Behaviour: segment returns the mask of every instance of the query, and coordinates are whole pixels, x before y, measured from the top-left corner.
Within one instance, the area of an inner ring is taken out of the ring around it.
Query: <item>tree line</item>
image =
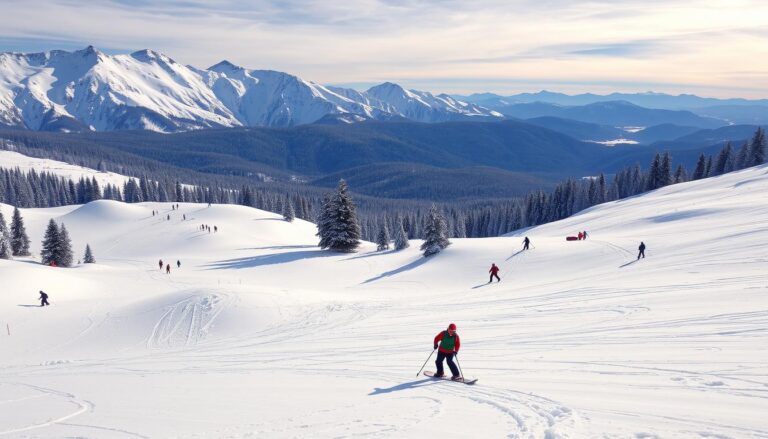
[[[758,128],[751,139],[736,150],[729,142],[714,156],[701,155],[695,168],[689,171],[682,165],[674,166],[670,153],[656,154],[646,171],[636,164],[622,169],[609,178],[602,174],[578,179],[572,178],[562,182],[549,192],[537,190],[524,197],[435,204],[445,223],[445,236],[457,238],[498,236],[523,227],[533,226],[565,218],[579,211],[598,204],[625,198],[672,184],[714,176],[765,163],[766,142],[764,129]],[[80,204],[99,199],[113,199],[131,203],[147,201],[239,204],[277,213],[287,218],[297,218],[320,223],[327,201],[319,189],[303,186],[265,185],[257,186],[242,183],[239,187],[209,186],[194,181],[182,183],[162,175],[153,176],[149,174],[127,179],[121,187],[110,183],[101,188],[95,178],[82,178],[76,181],[57,176],[52,173],[0,168],[0,202],[20,207],[52,207],[71,204]],[[408,200],[386,200],[363,196],[356,196],[356,210],[360,239],[377,242],[382,234],[386,237],[392,232],[396,238],[402,227],[404,239],[422,238],[426,236],[433,208],[431,203]]]

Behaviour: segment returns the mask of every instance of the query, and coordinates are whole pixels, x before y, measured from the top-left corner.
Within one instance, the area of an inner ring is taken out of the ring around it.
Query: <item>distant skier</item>
[[[578,240],[583,240],[584,238],[583,233],[580,231],[578,234]]]
[[[166,267],[166,274],[170,274],[170,270],[171,270],[170,264],[167,264]]]
[[[214,233],[217,233],[218,229],[216,225],[214,225]]]
[[[170,215],[168,213],[167,217],[167,220],[170,221]]]
[[[183,220],[186,220],[186,216],[187,215],[183,214]]]
[[[162,259],[160,259],[159,262],[159,269],[162,270],[164,264]]]
[[[180,260],[177,260],[177,268],[180,268],[181,264]]]
[[[523,250],[528,250],[529,248],[530,243],[530,239],[526,236],[524,239],[523,243],[524,245]]]
[[[461,378],[459,371],[453,360],[454,356],[458,353],[460,346],[460,340],[459,336],[456,332],[456,325],[452,322],[445,331],[441,331],[434,339],[434,349],[438,349],[438,353],[436,361],[437,370],[434,377],[444,377],[443,360],[445,359],[452,373],[452,379],[457,380]]]
[[[39,299],[41,302],[41,307],[45,306],[50,305],[48,301],[48,295],[44,292],[41,290],[39,291],[40,295]]]
[[[490,275],[490,278],[488,284],[492,282],[494,277],[496,277],[498,283],[499,281],[500,283],[500,277],[499,279],[498,273],[500,269],[494,264],[496,263],[492,263],[492,265],[489,271]]]
[[[586,229],[584,232],[583,230],[583,239],[586,240],[588,236]]]
[[[644,258],[645,258],[645,256],[644,252],[646,248],[644,242],[641,242],[639,247],[638,248],[639,251],[637,259],[639,260],[641,257]]]

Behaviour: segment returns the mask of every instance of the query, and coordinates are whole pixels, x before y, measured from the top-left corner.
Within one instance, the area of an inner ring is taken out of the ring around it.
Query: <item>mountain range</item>
[[[85,49],[71,52],[59,50],[29,54],[8,52],[0,54],[0,125],[42,131],[103,131],[133,129],[173,132],[207,128],[250,126],[285,127],[315,122],[329,115],[342,115],[341,121],[406,119],[421,122],[435,122],[482,119],[502,119],[501,114],[474,104],[465,103],[447,95],[405,89],[397,84],[387,82],[363,91],[325,86],[285,73],[268,70],[252,70],[223,61],[204,70],[180,64],[164,54],[149,50],[141,50],[128,55],[107,55],[90,46]]]
[[[651,109],[688,111],[702,117],[719,119],[728,123],[741,124],[768,124],[768,99],[757,99],[753,100],[740,98],[723,99],[702,97],[690,94],[673,95],[653,92],[637,93],[613,93],[602,95],[588,93],[571,95],[543,90],[535,93],[523,93],[506,96],[490,93],[478,93],[466,96],[454,95],[457,99],[475,104],[510,115],[518,104],[551,104],[556,107],[579,107],[597,103],[605,103],[624,102]]]

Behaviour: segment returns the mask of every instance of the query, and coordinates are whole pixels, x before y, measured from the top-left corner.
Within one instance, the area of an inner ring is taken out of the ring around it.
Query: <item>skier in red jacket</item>
[[[495,264],[496,263],[492,263],[492,267],[490,268],[489,273],[491,273],[490,278],[488,283],[491,283],[494,277],[496,277],[498,283],[500,280],[498,273],[500,270]]]
[[[438,353],[436,361],[437,370],[434,377],[444,377],[443,360],[445,359],[452,373],[452,379],[457,380],[461,379],[459,371],[453,360],[454,355],[458,353],[460,346],[460,340],[459,336],[456,332],[456,325],[452,322],[445,331],[441,331],[434,339],[434,349],[438,349]]]

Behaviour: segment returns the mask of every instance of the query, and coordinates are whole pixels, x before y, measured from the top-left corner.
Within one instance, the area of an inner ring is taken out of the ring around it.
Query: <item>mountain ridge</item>
[[[0,125],[40,131],[103,131],[139,129],[163,132],[177,132],[197,129],[248,126],[287,127],[312,123],[328,115],[358,115],[364,118],[386,120],[400,117],[420,122],[439,122],[470,119],[501,119],[503,115],[476,105],[463,102],[446,95],[405,89],[393,83],[384,83],[365,92],[321,85],[284,72],[248,69],[224,60],[205,69],[180,64],[165,54],[147,48],[128,54],[108,55],[90,46],[71,52],[60,50],[34,53],[0,52]],[[386,87],[390,93],[381,93]]]

